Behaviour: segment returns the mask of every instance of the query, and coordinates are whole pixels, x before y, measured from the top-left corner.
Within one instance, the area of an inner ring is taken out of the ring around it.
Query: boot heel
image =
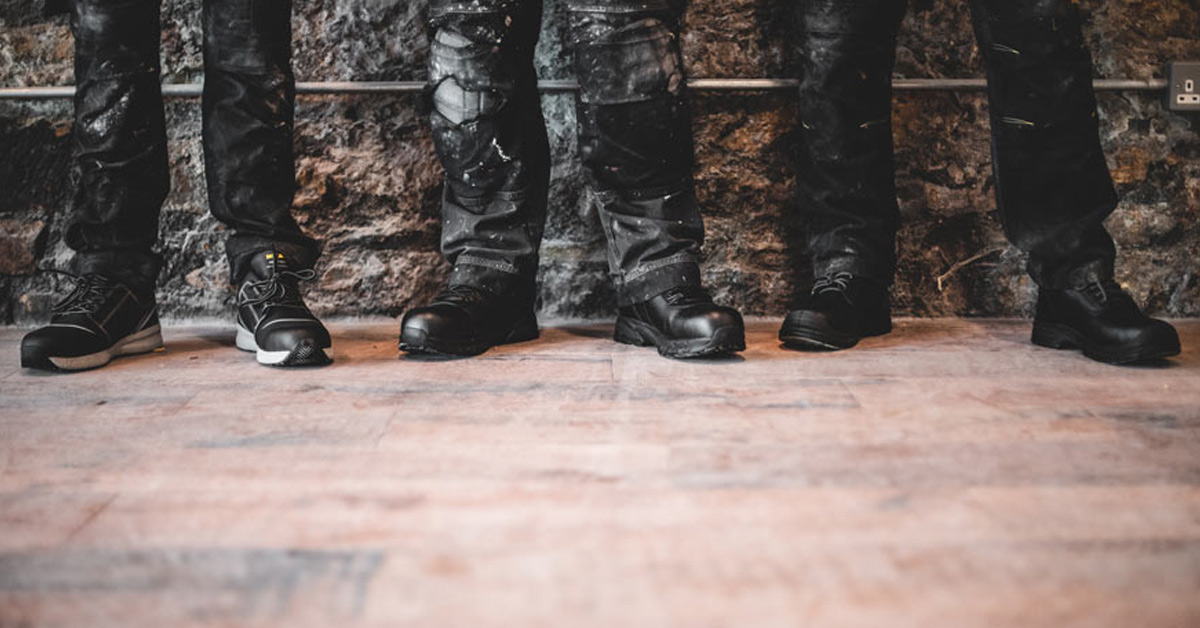
[[[1032,331],[1031,342],[1036,345],[1056,349],[1076,349],[1080,346],[1076,339],[1073,331],[1063,326],[1051,324],[1039,324],[1035,323]]]
[[[863,333],[863,337],[869,337],[885,335],[890,333],[893,329],[892,318],[888,310],[875,317],[864,326]]]
[[[132,355],[151,352],[162,349],[164,344],[160,326],[156,325],[132,335],[120,341],[111,351],[112,355]]]
[[[531,316],[517,324],[509,334],[504,339],[501,344],[507,344],[523,342],[534,340],[538,338],[540,334],[536,316]]]
[[[646,338],[638,329],[636,323],[624,317],[618,317],[614,331],[614,340],[619,343],[637,346],[650,346],[654,344],[651,339]]]

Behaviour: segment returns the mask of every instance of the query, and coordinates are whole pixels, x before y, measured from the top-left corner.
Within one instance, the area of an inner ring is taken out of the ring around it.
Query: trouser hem
[[[533,301],[535,278],[516,272],[515,266],[502,260],[494,260],[468,255],[460,255],[456,261],[449,279],[449,285],[467,285],[507,298],[523,301]]]
[[[288,261],[291,270],[303,270],[310,269],[315,265],[320,253],[320,247],[313,239],[303,243],[275,240],[269,238],[234,236],[226,242],[227,259],[230,265],[230,278],[232,283],[239,284],[250,270],[250,260],[255,254],[266,251],[275,251],[283,254]]]
[[[161,266],[161,256],[155,253],[129,250],[117,250],[115,251],[97,251],[77,252],[72,262],[72,269],[77,274],[96,273],[126,284],[137,292],[153,291]]]
[[[685,286],[694,286],[698,287],[702,285],[699,265],[690,255],[686,256],[677,255],[657,263],[651,262],[643,265],[631,273],[634,277],[628,278],[617,287],[617,307],[624,307],[644,302],[673,288]]]

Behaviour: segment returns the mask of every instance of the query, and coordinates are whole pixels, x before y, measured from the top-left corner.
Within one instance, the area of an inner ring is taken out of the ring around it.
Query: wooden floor
[[[99,371],[46,376],[16,369],[20,330],[0,330],[0,627],[383,626],[566,628],[685,627],[1200,627],[1200,321],[1181,322],[1186,353],[1166,365],[1144,368],[1110,367],[1028,344],[1028,322],[912,320],[848,353],[810,354],[780,351],[772,322],[754,323],[744,359],[694,363],[664,360],[649,350],[614,345],[606,325],[547,329],[540,340],[465,360],[396,359],[394,323],[335,325],[335,366],[291,372],[267,369],[234,348],[231,329],[171,329],[166,353],[125,359]]]

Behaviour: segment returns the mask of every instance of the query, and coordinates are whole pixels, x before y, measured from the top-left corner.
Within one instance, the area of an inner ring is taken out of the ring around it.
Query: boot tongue
[[[265,279],[273,276],[279,272],[289,270],[289,265],[284,255],[276,251],[266,251],[252,255],[250,266],[251,270],[256,277],[260,279]]]

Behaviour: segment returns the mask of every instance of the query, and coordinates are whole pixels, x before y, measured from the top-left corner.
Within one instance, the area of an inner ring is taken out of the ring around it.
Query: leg
[[[1112,276],[1115,253],[1113,241],[1101,223],[1116,207],[1117,199],[1099,142],[1096,104],[1092,88],[1092,62],[1084,46],[1078,6],[1068,0],[973,0],[972,9],[977,35],[987,66],[998,204],[1008,236],[1017,247],[1030,254],[1029,273],[1040,286],[1061,287],[1074,280],[1070,277],[1107,279]]]
[[[1099,142],[1096,106],[1091,84],[1092,63],[1084,46],[1078,6],[1070,0],[973,0],[972,7],[977,36],[987,64],[998,203],[1009,238],[1030,256],[1028,271],[1040,287],[1032,338],[1036,344],[1057,348],[1081,349],[1089,358],[1112,363],[1129,363],[1164,358],[1180,352],[1178,335],[1168,323],[1147,317],[1112,278],[1116,247],[1101,223],[1116,207],[1117,199]]]
[[[160,82],[159,51],[159,0],[74,0],[72,22],[75,39],[75,67],[76,83],[73,158],[78,180],[65,240],[77,253],[75,264],[80,273],[98,272],[127,283],[140,292],[152,291],[159,267],[159,257],[152,252],[158,233],[158,215],[169,188],[165,127]]]
[[[74,0],[72,22],[76,42],[75,55],[76,88],[73,154],[78,184],[65,240],[77,252],[74,263],[79,274],[73,291],[55,306],[50,324],[27,334],[21,341],[21,365],[28,368],[71,371],[101,367],[117,356],[148,352],[163,346],[154,297],[154,285],[160,263],[152,248],[157,238],[158,216],[169,187],[164,117],[159,76],[159,0]]]
[[[295,89],[291,66],[291,0],[203,0],[206,78],[202,104],[205,164],[210,206],[214,215],[232,229],[226,243],[233,281],[239,284],[237,303],[237,348],[255,352],[258,363],[274,366],[322,365],[330,362],[324,351],[332,345],[329,333],[303,302],[298,282],[313,277],[311,268],[318,254],[318,244],[301,232],[291,213],[294,190],[293,126]]]
[[[447,175],[444,192],[442,250],[454,268],[450,283],[471,285],[496,293],[517,291],[532,305],[540,242],[545,222],[549,173],[549,149],[532,56],[541,22],[541,1],[485,0],[481,1],[435,0],[430,7],[431,34],[430,79],[433,98],[431,121],[435,147]]]
[[[615,334],[619,342],[654,345],[667,357],[696,357],[743,350],[744,334],[741,317],[735,310],[715,306],[701,287],[698,259],[704,233],[692,181],[693,146],[679,38],[681,2],[616,0],[568,0],[571,37],[581,90],[577,102],[581,158],[601,204],[599,213],[607,238],[610,269],[616,280],[620,311]]]
[[[580,154],[591,184],[600,198],[600,217],[607,237],[610,268],[617,282],[618,306],[641,302],[678,285],[700,286],[698,257],[703,238],[703,225],[692,188],[693,145],[679,42],[679,11],[664,0],[653,2],[569,0],[570,29],[581,90],[577,102]]]
[[[896,34],[906,9],[906,0],[803,0],[800,5],[799,45],[801,64],[798,192],[809,230],[808,246],[817,278],[812,293],[789,314],[780,333],[780,340],[790,347],[831,349],[852,347],[863,337],[887,333],[891,328],[887,289],[894,275],[894,242],[899,216],[895,192],[891,116],[891,78],[895,55]]]
[[[894,263],[894,238],[898,223],[898,209],[895,192],[891,118],[891,77],[894,64],[896,36],[906,8],[905,0],[803,0],[800,5],[799,55],[801,60],[799,167],[798,177],[799,199],[808,218],[810,233],[809,247],[817,277],[843,272],[891,283]]]
[[[402,321],[400,346],[404,351],[474,356],[497,344],[532,339],[538,335],[534,306],[538,253],[546,214],[549,172],[549,149],[532,56],[541,22],[541,0],[434,0],[430,7],[430,84],[433,100],[431,124],[435,146],[447,175],[443,195],[442,251],[453,267],[449,287],[428,306],[408,311]]]
[[[316,242],[302,234],[291,213],[294,188],[293,126],[294,122],[294,80],[291,68],[290,0],[204,0],[205,56],[205,86],[202,104],[205,165],[210,207],[214,215],[232,229],[226,245],[235,284],[250,270],[250,259],[255,253],[274,250],[285,255],[296,269],[311,268],[319,252]]]

